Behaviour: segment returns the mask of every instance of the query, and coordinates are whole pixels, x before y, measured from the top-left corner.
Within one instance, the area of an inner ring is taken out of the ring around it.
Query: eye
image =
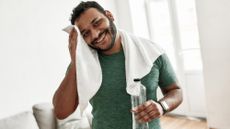
[[[83,33],[82,36],[85,38],[89,36],[89,31],[87,31]]]
[[[102,21],[103,20],[96,20],[98,21],[94,22],[94,26],[96,27],[100,25]]]

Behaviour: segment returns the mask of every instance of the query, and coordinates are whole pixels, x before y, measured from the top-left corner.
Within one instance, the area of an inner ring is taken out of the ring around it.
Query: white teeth
[[[105,33],[103,33],[101,37],[96,41],[97,43],[101,42],[104,38],[105,37]]]

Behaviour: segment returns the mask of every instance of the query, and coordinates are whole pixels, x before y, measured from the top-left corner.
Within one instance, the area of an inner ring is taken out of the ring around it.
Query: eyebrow
[[[92,24],[100,18],[97,17],[93,19],[90,23]],[[80,31],[81,33],[82,34],[87,30],[84,29]]]

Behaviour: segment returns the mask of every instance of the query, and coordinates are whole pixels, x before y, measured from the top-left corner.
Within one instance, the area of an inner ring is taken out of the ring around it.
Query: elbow
[[[62,110],[61,112],[58,108],[54,108],[54,113],[56,118],[60,120],[67,118],[71,113],[65,112]]]
[[[54,113],[56,118],[61,120],[66,118],[73,113],[74,113],[78,105],[78,102],[72,103],[67,103],[63,104],[63,102],[59,101],[55,101],[55,98],[53,102],[54,108]]]
[[[179,97],[178,98],[179,102],[179,106],[183,101],[183,92],[181,88],[179,89],[178,90],[178,95]]]
[[[60,120],[67,118],[68,116],[75,112],[77,106],[71,107],[73,108],[60,107],[59,105],[59,108],[57,104],[55,107],[54,105],[54,113],[56,118]]]

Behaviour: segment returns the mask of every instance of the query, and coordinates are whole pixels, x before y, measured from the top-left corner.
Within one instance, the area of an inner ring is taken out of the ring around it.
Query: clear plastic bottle
[[[132,108],[133,108],[144,103],[145,101],[146,103],[146,90],[145,86],[142,85],[140,79],[134,79],[135,84],[136,88],[137,86],[139,90],[139,95],[135,96],[137,95],[131,95],[131,100]],[[132,122],[133,120],[132,125],[133,123],[132,128],[133,129],[149,129],[149,127],[148,122],[144,123],[141,123],[136,120],[135,117],[134,113],[132,113]]]

